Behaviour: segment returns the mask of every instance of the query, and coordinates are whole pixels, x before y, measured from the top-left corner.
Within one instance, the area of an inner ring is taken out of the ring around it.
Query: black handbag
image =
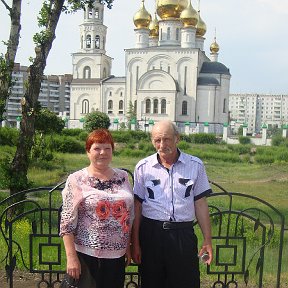
[[[77,280],[73,278],[68,274],[66,273],[64,276],[64,277],[60,285],[60,288],[80,288],[79,284],[79,280]]]

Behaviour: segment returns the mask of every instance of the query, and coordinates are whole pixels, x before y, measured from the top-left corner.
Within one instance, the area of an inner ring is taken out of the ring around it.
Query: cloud
[[[271,8],[271,12],[274,13],[276,13],[275,12],[279,14],[288,15],[288,2],[284,0],[257,0],[258,3],[262,4],[267,5]]]

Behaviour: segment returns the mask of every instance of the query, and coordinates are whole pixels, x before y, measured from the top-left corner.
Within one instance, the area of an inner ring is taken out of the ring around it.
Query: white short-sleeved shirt
[[[142,202],[142,215],[148,218],[163,221],[178,221],[176,222],[193,221],[195,218],[195,213],[194,202],[212,192],[205,169],[203,162],[198,158],[180,151],[179,159],[168,169],[159,163],[157,153],[154,154],[138,162],[134,172],[134,194],[137,199]]]

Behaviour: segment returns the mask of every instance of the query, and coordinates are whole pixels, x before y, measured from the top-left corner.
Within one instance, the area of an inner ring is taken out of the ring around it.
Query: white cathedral
[[[106,54],[105,48],[107,28],[103,23],[104,13],[104,5],[95,0],[93,9],[86,7],[83,22],[80,26],[80,51],[72,55],[73,69],[73,79],[71,86],[69,128],[81,127],[83,117],[93,111],[100,111],[106,113],[110,118],[112,125],[116,123],[127,123],[127,111],[133,107],[138,125],[143,130],[147,128],[148,123],[152,124],[160,120],[172,120],[182,131],[186,125],[193,127],[209,126],[209,132],[219,132],[224,124],[228,122],[228,105],[230,81],[231,75],[228,68],[218,61],[219,46],[216,41],[216,37],[210,47],[210,58],[205,54],[204,47],[206,25],[200,16],[200,11],[196,11],[192,6],[190,0],[156,0],[156,11],[154,17],[146,10],[144,3],[139,1],[140,8],[133,17],[135,28],[135,48],[125,49],[125,76],[119,77],[111,75],[112,58]]]

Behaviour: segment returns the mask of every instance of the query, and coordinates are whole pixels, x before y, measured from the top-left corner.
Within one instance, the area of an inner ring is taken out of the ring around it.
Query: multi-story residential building
[[[54,75],[44,76],[41,84],[41,88],[38,100],[43,108],[47,108],[56,113],[62,115],[69,116],[70,110],[70,87],[72,80],[72,74],[66,74],[64,75]],[[6,107],[6,111],[5,115],[6,119],[1,125],[6,125],[11,127],[15,127],[17,123],[17,119],[21,114],[21,104],[20,102],[26,91],[25,84],[28,80],[28,66],[22,66],[18,63],[15,63],[14,70],[12,74],[13,86],[11,90],[11,94],[7,102]]]
[[[260,133],[262,125],[267,125],[268,129],[275,127],[281,128],[283,124],[288,124],[288,95],[270,94],[248,94],[230,94],[229,99],[230,123],[235,124],[234,126],[237,130],[237,128],[244,124],[247,125],[247,132],[254,134]]]

